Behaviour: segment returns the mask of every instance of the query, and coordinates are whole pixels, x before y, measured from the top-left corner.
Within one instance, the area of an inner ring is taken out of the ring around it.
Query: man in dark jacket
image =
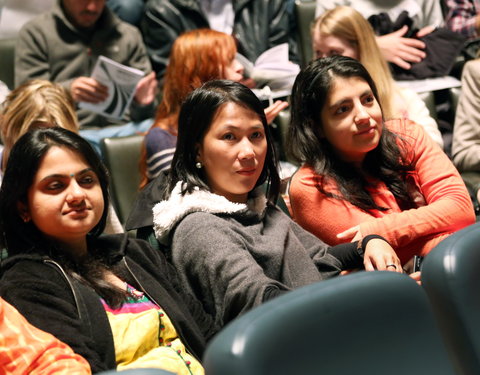
[[[238,0],[224,1],[202,0],[148,0],[146,5],[145,12],[141,25],[141,29],[150,59],[158,78],[162,77],[165,71],[172,44],[181,33],[191,29],[204,28],[210,28],[233,34],[238,43],[238,51],[253,63],[261,53],[277,45],[288,42],[290,60],[298,63],[296,36],[290,32],[290,23],[285,0]],[[226,29],[221,29],[211,24],[213,15],[217,20],[223,17],[226,21]]]

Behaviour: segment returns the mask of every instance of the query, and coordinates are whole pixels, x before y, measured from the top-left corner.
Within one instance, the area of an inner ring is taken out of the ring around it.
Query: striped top
[[[148,180],[152,180],[158,176],[162,171],[170,168],[171,163],[176,147],[177,137],[163,129],[157,127],[152,129],[145,135],[145,143],[147,159],[147,176]]]
[[[129,295],[124,303],[117,309],[112,309],[101,299],[110,323],[114,339],[117,366],[118,370],[147,367],[154,368],[160,368],[181,375],[204,375],[204,370],[200,363],[191,355],[186,350],[169,318],[160,306],[156,305],[145,295],[126,284],[127,291]]]
[[[480,10],[480,0],[446,0],[446,4],[448,12],[445,19],[445,23],[450,30],[460,33],[470,39],[477,38],[479,35],[476,25],[476,21],[477,11]]]
[[[84,375],[91,374],[90,366],[84,358],[74,353],[72,349],[67,345],[48,333],[40,330],[30,324],[16,309],[0,297],[0,371],[2,375],[45,374],[72,375]]]

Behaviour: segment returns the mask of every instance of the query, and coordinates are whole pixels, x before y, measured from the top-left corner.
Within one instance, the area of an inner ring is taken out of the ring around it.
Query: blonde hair
[[[393,99],[395,95],[394,81],[386,61],[383,57],[375,39],[375,34],[370,24],[361,14],[351,7],[345,6],[339,6],[325,12],[315,20],[311,30],[312,42],[316,34],[332,36],[345,39],[357,50],[359,60],[364,66],[372,77],[378,90],[379,98],[385,120],[399,116],[394,109]]]
[[[79,128],[74,102],[69,92],[58,84],[45,80],[36,79],[27,82],[12,91],[7,97],[3,104],[3,109],[0,116],[1,138],[4,145],[3,158],[3,167],[5,166],[10,150],[18,139],[32,128],[40,123],[44,123],[47,126],[56,126],[64,128],[77,133]]]

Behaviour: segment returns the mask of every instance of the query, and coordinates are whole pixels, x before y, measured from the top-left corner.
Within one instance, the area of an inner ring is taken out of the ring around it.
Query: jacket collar
[[[183,182],[179,181],[173,189],[169,198],[156,204],[153,208],[153,224],[156,237],[159,242],[163,244],[168,244],[168,237],[174,226],[190,213],[199,212],[204,212],[214,214],[228,214],[253,212],[258,216],[263,214],[265,210],[267,201],[261,189],[256,189],[252,192],[251,197],[246,204],[232,202],[222,196],[197,188],[191,193],[181,194]]]
[[[87,237],[89,247],[91,248],[95,247],[98,251],[107,252],[107,263],[111,264],[115,263],[125,256],[129,238],[127,233],[121,233],[123,234],[107,235],[103,235],[94,238],[90,237]],[[4,269],[8,268],[12,265],[21,260],[27,260],[44,262],[52,259],[44,249],[32,249],[31,253],[24,253],[11,255],[1,261],[1,267]]]

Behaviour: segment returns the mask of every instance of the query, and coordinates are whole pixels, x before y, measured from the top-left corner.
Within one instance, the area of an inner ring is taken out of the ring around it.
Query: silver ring
[[[386,268],[390,267],[394,267],[394,269],[397,269],[397,266],[394,264],[388,264],[387,263]]]

